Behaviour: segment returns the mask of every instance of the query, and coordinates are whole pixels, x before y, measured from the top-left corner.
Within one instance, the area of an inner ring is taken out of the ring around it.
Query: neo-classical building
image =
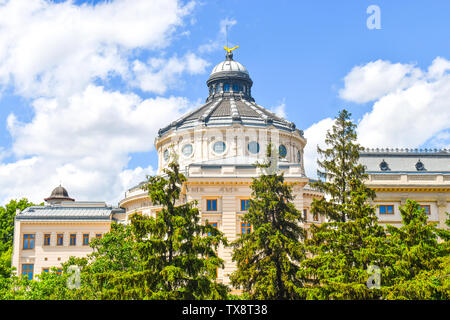
[[[234,59],[232,52],[228,51],[225,60],[214,67],[206,83],[209,91],[205,104],[160,129],[155,140],[155,146],[158,153],[158,174],[162,174],[172,157],[176,157],[187,180],[182,189],[181,202],[197,200],[202,223],[209,223],[223,232],[230,242],[251,230],[252,226],[240,221],[246,211],[251,194],[250,183],[263,172],[254,163],[266,161],[266,148],[269,143],[278,149],[276,168],[284,173],[286,182],[294,184],[295,205],[304,215],[306,229],[312,223],[322,223],[324,218],[320,216],[313,216],[310,211],[312,200],[324,196],[309,187],[310,180],[305,174],[303,158],[306,141],[302,131],[296,128],[295,124],[278,116],[256,103],[251,92],[253,82],[246,68]],[[154,216],[161,208],[152,204],[147,194],[142,188],[144,182],[128,190],[116,209],[101,202],[78,202],[70,198],[66,190],[59,185],[46,200],[46,205],[30,207],[16,215],[12,264],[16,267],[18,272],[31,277],[52,267],[57,267],[71,256],[86,256],[92,249],[88,246],[89,240],[108,232],[112,221],[126,223],[133,212]],[[365,165],[369,176],[367,184],[377,192],[375,202],[380,223],[398,225],[402,222],[398,207],[409,198],[418,201],[429,213],[431,221],[438,222],[441,227],[445,227],[446,212],[450,211],[450,150],[435,151],[374,149],[361,152],[360,162]],[[218,281],[229,284],[229,275],[235,270],[231,249],[221,247],[218,255],[225,260],[225,268],[218,271]]]
[[[307,187],[309,181],[304,172],[303,155],[306,141],[301,130],[297,129],[295,124],[278,116],[256,103],[251,93],[253,83],[248,71],[243,65],[233,59],[233,52],[228,52],[225,60],[214,67],[207,81],[209,94],[204,105],[159,130],[155,143],[159,158],[158,174],[168,165],[172,156],[176,156],[187,181],[183,187],[182,201],[198,201],[202,222],[211,224],[224,233],[228,240],[233,241],[243,233],[251,232],[251,226],[242,222],[241,217],[247,210],[248,199],[251,195],[250,183],[262,172],[254,163],[266,161],[266,149],[269,142],[279,150],[278,169],[284,172],[286,181],[294,183],[295,206],[304,213],[308,224],[312,222],[321,223],[321,217],[311,215],[309,211],[313,197],[321,197],[321,194]],[[139,185],[127,191],[124,199],[120,203],[120,207],[125,208],[127,217],[134,212],[154,216],[160,208],[151,204],[145,191]],[[219,256],[225,260],[225,268],[219,271],[218,280],[229,284],[229,274],[235,270],[235,264],[232,260],[231,248],[219,248]]]
[[[369,178],[366,184],[375,191],[377,196],[374,202],[377,207],[377,213],[380,224],[390,224],[396,226],[401,226],[401,218],[399,207],[404,204],[407,199],[412,199],[420,203],[429,215],[429,221],[438,223],[439,227],[446,228],[445,222],[447,218],[446,212],[450,212],[450,150],[386,149],[366,149],[360,156],[360,162],[365,165]]]
[[[124,220],[125,209],[109,207],[103,202],[78,202],[70,198],[65,188],[59,186],[53,190],[51,196],[45,199],[46,204],[42,206],[32,206],[18,212],[15,217],[12,264],[18,273],[27,276],[30,280],[34,275],[49,271],[53,267],[60,268],[62,263],[66,262],[70,256],[83,257],[92,252],[92,248],[88,245],[91,239],[101,237],[105,233],[109,232],[112,220]]]

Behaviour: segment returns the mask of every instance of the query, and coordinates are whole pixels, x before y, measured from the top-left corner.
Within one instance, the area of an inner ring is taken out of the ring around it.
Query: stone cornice
[[[445,186],[440,185],[436,186],[425,186],[403,185],[388,186],[384,185],[373,185],[367,184],[367,186],[377,192],[450,192],[450,186]]]

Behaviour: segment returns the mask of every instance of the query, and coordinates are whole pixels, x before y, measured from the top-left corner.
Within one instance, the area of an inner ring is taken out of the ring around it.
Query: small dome
[[[232,71],[246,73],[247,75],[249,74],[246,68],[240,63],[236,61],[232,60],[225,60],[216,65],[213,69],[211,73],[211,76],[219,72],[234,72]]]
[[[50,203],[59,203],[62,201],[74,201],[74,199],[69,197],[68,193],[66,189],[60,185],[54,189],[49,197],[45,199],[44,200]]]
[[[65,188],[60,185],[53,190],[51,194],[51,197],[67,197],[69,196],[67,190]]]

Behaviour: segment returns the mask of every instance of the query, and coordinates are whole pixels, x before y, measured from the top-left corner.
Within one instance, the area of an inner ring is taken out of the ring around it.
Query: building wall
[[[274,127],[266,128],[250,128],[237,125],[224,128],[208,128],[200,126],[193,129],[183,130],[179,132],[173,131],[163,137],[156,140],[155,146],[158,151],[159,159],[159,167],[158,174],[162,174],[162,169],[166,167],[172,158],[164,159],[164,153],[168,150],[170,154],[177,154],[181,170],[190,164],[201,163],[208,161],[219,161],[223,159],[235,157],[246,157],[250,162],[263,161],[266,159],[266,149],[269,142],[278,147],[281,143],[287,148],[287,154],[285,160],[290,163],[299,163],[303,174],[304,174],[303,158],[304,148],[307,141],[296,132],[287,132]],[[215,153],[213,149],[213,144],[219,141],[223,141],[226,145],[226,149],[224,153],[220,154]],[[248,151],[248,144],[254,141],[259,144],[259,151],[256,155]],[[193,153],[189,156],[185,156],[181,149],[187,144],[192,144],[193,148]],[[300,152],[300,159],[298,159],[298,152]]]
[[[109,232],[110,228],[110,221],[104,221],[100,222],[90,221],[26,221],[16,220],[15,225],[12,264],[16,269],[17,274],[21,274],[23,264],[34,264],[34,275],[40,274],[43,268],[60,267],[62,263],[66,262],[70,256],[83,257],[92,252],[92,248],[87,245],[83,245],[83,234],[89,234],[89,240],[95,238],[96,234],[103,234]],[[34,234],[35,238],[34,249],[25,249],[23,244],[24,234]],[[70,246],[70,234],[77,234],[76,246]],[[57,234],[63,234],[63,246],[56,246]],[[50,245],[44,247],[44,234],[51,234]]]
[[[230,243],[241,236],[241,217],[247,212],[241,210],[241,199],[251,199],[251,191],[250,186],[253,180],[249,177],[243,177],[244,174],[238,168],[237,172],[233,171],[229,174],[235,175],[233,179],[225,176],[223,178],[208,176],[204,176],[205,170],[200,171],[197,176],[190,176],[184,187],[184,196],[187,201],[197,201],[202,224],[211,223],[217,223],[217,227],[225,236]],[[293,192],[295,197],[293,202],[296,208],[302,212],[305,208],[308,212],[308,217],[307,222],[302,225],[307,229],[311,223],[319,223],[323,222],[323,217],[319,217],[315,222],[310,212],[312,199],[322,196],[316,191],[303,189],[309,180],[303,177],[289,177],[289,171],[287,171],[287,176],[286,181],[289,183],[297,183],[293,187]],[[149,201],[147,194],[141,189],[140,193],[135,189],[130,191],[130,197],[122,200],[121,206],[125,208],[128,216],[133,213],[138,212],[155,216],[155,211],[160,209],[155,206],[145,206]],[[229,275],[236,270],[235,262],[232,261],[232,247],[225,248],[221,246],[218,251],[218,255],[224,260],[224,268],[218,270],[218,281],[222,282],[226,284],[230,284]],[[217,211],[207,211],[207,199],[217,199]],[[253,172],[245,172],[249,175],[255,176],[256,168],[253,168]],[[250,170],[245,168],[241,170]],[[141,208],[138,203],[142,204]]]

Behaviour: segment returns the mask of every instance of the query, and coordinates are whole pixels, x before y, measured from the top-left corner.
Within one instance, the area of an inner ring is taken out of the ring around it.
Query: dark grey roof
[[[110,220],[112,213],[120,213],[125,209],[108,207],[73,207],[51,206],[32,206],[25,209],[14,217],[18,220],[62,220]]]
[[[70,198],[68,193],[66,189],[60,185],[54,189],[53,190],[49,198],[44,199],[45,201],[54,200],[63,200],[74,201],[74,199]]]
[[[177,120],[173,122],[169,125],[159,130],[159,136],[163,135],[171,129],[180,130],[193,127],[197,125],[214,126],[218,126],[231,125],[235,123],[239,123],[245,126],[267,126],[272,125],[280,129],[292,132],[296,130],[295,124],[280,117],[252,101],[247,100],[241,97],[223,95],[223,97],[217,97]],[[303,132],[299,130],[300,134],[303,135]]]
[[[444,149],[439,150],[435,149],[402,149],[384,148],[366,149],[360,153],[360,163],[366,166],[366,171],[369,173],[380,173],[384,174],[397,173],[432,174],[450,174],[450,150]]]

